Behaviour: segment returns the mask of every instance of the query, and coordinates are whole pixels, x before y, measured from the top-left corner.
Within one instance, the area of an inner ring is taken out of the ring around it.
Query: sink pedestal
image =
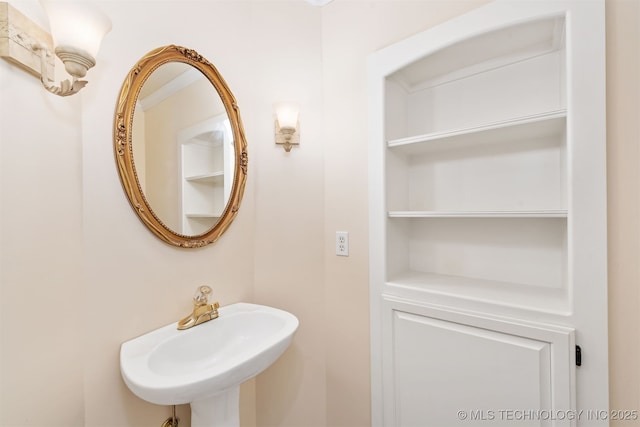
[[[191,427],[239,427],[239,386],[235,386],[221,393],[207,399],[191,402]]]

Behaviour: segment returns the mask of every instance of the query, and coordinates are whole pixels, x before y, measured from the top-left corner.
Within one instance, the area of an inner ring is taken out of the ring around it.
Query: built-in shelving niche
[[[527,408],[541,412],[563,409],[579,411],[608,404],[607,369],[588,369],[607,364],[606,246],[605,1],[530,1],[515,7],[511,0],[496,0],[377,51],[369,57],[369,215],[372,426],[458,425],[462,408]],[[576,368],[576,344],[583,348],[583,367]],[[555,420],[581,424],[584,420]]]
[[[226,114],[222,114],[189,127],[181,131],[177,137],[181,155],[181,170],[182,178],[181,195],[182,233],[188,235],[198,235],[211,229],[222,215],[229,192],[233,169],[230,165],[230,161],[233,141]]]
[[[387,240],[387,284],[390,290],[401,287],[403,293],[444,295],[529,309],[563,313],[569,310],[569,293],[567,287],[567,224],[571,217],[567,201],[567,108],[565,98],[565,73],[564,18],[553,17],[499,30],[445,48],[407,66],[386,79],[385,95]]]

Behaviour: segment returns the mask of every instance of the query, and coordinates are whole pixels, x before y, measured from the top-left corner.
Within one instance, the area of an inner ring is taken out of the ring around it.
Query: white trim
[[[174,94],[199,80],[205,76],[197,69],[193,67],[189,67],[188,70],[182,73],[144,98],[138,100],[139,104],[142,108],[143,112],[149,110]]]
[[[567,218],[568,214],[568,210],[524,210],[522,211],[389,211],[387,215],[391,218]]]

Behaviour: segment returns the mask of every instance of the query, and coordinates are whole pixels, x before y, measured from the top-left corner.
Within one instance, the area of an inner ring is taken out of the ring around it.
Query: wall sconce
[[[0,55],[31,73],[40,78],[45,88],[50,92],[60,96],[67,96],[78,93],[88,82],[80,79],[85,76],[88,69],[93,67],[102,39],[111,29],[111,20],[92,4],[83,1],[41,0],[42,5],[49,19],[52,36],[6,2],[0,2]],[[53,46],[55,46],[55,53],[63,63],[72,80],[63,80],[58,87],[51,83],[54,75]]]
[[[294,104],[290,103],[279,103],[275,105],[276,118],[275,123],[275,142],[279,145],[283,145],[286,152],[290,152],[292,146],[299,145],[298,107]]]

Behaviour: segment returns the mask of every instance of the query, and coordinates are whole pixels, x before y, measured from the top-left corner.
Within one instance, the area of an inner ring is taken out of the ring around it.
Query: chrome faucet
[[[177,329],[182,330],[188,329],[210,320],[216,319],[218,315],[219,302],[209,303],[209,298],[211,295],[212,289],[208,286],[202,284],[197,290],[193,298],[194,304],[193,313],[179,321]]]

